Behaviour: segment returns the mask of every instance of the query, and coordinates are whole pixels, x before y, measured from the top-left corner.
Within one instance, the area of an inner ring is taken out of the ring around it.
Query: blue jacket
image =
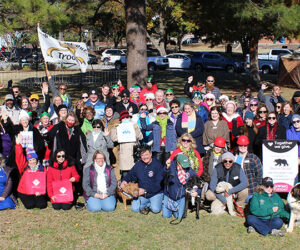
[[[194,131],[190,133],[195,140],[197,145],[197,150],[200,154],[204,155],[205,151],[203,147],[203,141],[202,137],[204,130],[204,125],[202,120],[200,116],[196,113],[196,124],[195,129]],[[187,133],[187,128],[182,128],[182,114],[180,114],[176,123],[176,129],[177,137],[180,137],[182,134]]]
[[[284,126],[287,131],[290,127],[292,123],[292,117],[293,115],[291,114],[286,117],[284,116],[286,115],[280,114],[279,116],[278,114],[279,124],[279,126],[280,124],[283,128]]]
[[[163,189],[164,169],[161,163],[156,158],[152,158],[152,162],[148,165],[143,162],[144,161],[139,160],[122,180],[128,182],[137,182],[139,186],[139,188],[142,188],[146,190],[145,198],[150,198],[157,194],[162,193]]]
[[[95,119],[102,119],[105,113],[105,110],[106,104],[101,101],[98,98],[98,101],[94,104],[92,104],[91,100],[90,102],[90,98],[85,104],[87,105],[85,106],[90,106],[94,108],[96,112]]]
[[[201,105],[198,107],[198,109],[196,113],[201,117],[201,118],[203,122],[204,125],[209,119],[208,118],[208,114],[209,112],[205,106]]]
[[[298,158],[300,158],[300,131],[295,131],[294,126],[290,126],[292,127],[286,131],[286,139],[289,140],[296,140],[298,143]]]
[[[142,129],[147,130],[152,130],[153,132],[153,144],[152,151],[156,152],[160,152],[161,134],[161,127],[157,121],[155,121],[148,125],[146,125],[146,121],[145,118],[140,118]],[[174,129],[173,122],[169,119],[167,123],[166,136],[166,145],[165,149],[167,153],[168,152],[175,150],[176,148],[177,141],[175,127]]]
[[[185,197],[185,193],[186,185],[182,185],[178,178],[177,165],[176,167],[177,162],[176,161],[172,161],[169,169],[166,169],[165,167],[165,174],[169,174],[168,182],[169,184],[164,187],[164,194],[169,197],[173,200],[178,200],[184,197]],[[188,174],[186,176],[186,183],[188,182],[191,177],[196,175],[196,174],[192,168],[188,168],[187,171]]]

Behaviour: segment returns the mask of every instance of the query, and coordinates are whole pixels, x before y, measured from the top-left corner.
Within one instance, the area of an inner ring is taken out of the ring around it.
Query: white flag
[[[55,39],[49,35],[43,32],[38,27],[38,35],[40,43],[41,50],[44,58],[46,62],[55,63],[63,63],[78,64],[82,72],[86,72],[86,70],[88,63],[88,51],[87,47],[85,43],[60,41]]]

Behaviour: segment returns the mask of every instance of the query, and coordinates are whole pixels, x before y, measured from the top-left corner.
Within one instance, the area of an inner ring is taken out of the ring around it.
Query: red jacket
[[[53,195],[53,189],[52,185],[53,181],[63,180],[67,179],[68,180],[72,177],[76,178],[75,179],[75,182],[78,182],[80,178],[80,177],[74,165],[70,166],[68,166],[68,162],[64,160],[63,165],[63,166],[61,170],[58,169],[58,163],[56,162],[54,162],[53,166],[49,166],[48,168],[47,175],[47,192],[49,197],[51,201],[52,204],[53,202],[51,198]],[[74,185],[73,187],[73,192],[74,190]]]
[[[25,171],[23,170],[27,167],[28,163],[23,153],[23,149],[21,144],[16,144],[15,147],[15,157],[17,166],[20,174],[21,174],[21,178],[17,189],[18,192],[23,194],[27,194],[26,192],[26,188],[25,184],[27,181],[28,172],[30,172],[30,170],[28,167]],[[46,170],[43,166],[44,171],[46,171]],[[37,172],[40,172],[40,170],[37,170]]]
[[[44,160],[49,160],[50,158],[51,150],[49,148],[48,144],[45,143],[46,150],[45,153]],[[49,125],[46,129],[49,131],[55,126],[53,125]],[[39,131],[39,127],[40,123],[37,124],[33,126],[36,127]]]
[[[198,172],[196,174],[199,176],[201,176],[203,172],[203,165],[200,154],[199,153],[196,149],[193,149],[194,153],[195,153],[197,158],[198,158],[199,165]],[[172,161],[173,161],[174,157],[179,154],[183,152],[182,151],[180,148],[176,148],[178,149],[174,150],[169,159]]]

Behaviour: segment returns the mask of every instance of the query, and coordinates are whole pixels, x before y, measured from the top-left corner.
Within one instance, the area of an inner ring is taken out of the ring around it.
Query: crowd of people
[[[249,227],[248,232],[256,231],[264,235],[269,234],[282,236],[280,216],[289,217],[284,211],[280,197],[274,193],[272,178],[263,179],[262,154],[262,144],[264,140],[287,139],[300,141],[300,91],[296,91],[289,102],[281,96],[281,86],[273,86],[271,94],[264,94],[269,85],[263,83],[256,98],[248,87],[241,96],[222,94],[216,86],[214,76],[208,76],[205,83],[195,82],[193,76],[189,77],[184,87],[187,100],[183,103],[176,98],[173,89],[161,90],[149,76],[145,87],[134,85],[127,90],[120,80],[111,86],[105,84],[99,88],[91,88],[88,92],[83,91],[77,103],[68,92],[68,84],[62,83],[56,87],[51,74],[47,71],[48,82],[42,84],[41,93],[21,94],[20,86],[12,85],[5,97],[4,104],[0,108],[1,121],[0,123],[1,135],[0,151],[1,155],[0,180],[0,209],[15,208],[18,197],[26,209],[45,208],[49,199],[54,209],[70,210],[73,205],[80,206],[77,200],[79,195],[83,195],[88,210],[92,212],[105,211],[113,211],[116,206],[116,188],[124,189],[129,182],[136,182],[139,186],[138,196],[134,198],[131,207],[132,211],[146,214],[150,211],[158,214],[162,209],[162,215],[167,218],[173,215],[179,219],[183,216],[185,204],[185,186],[193,176],[198,176],[208,183],[205,198],[215,208],[224,208],[227,202],[226,197],[233,195],[239,208],[243,209],[249,203],[251,213],[247,219]],[[216,192],[217,184],[223,181],[230,183],[233,187],[222,195]],[[266,214],[258,201],[262,196],[269,208],[276,201],[271,214]],[[192,198],[197,196],[204,190],[196,190],[191,193]],[[267,219],[274,216],[272,223],[267,225]]]

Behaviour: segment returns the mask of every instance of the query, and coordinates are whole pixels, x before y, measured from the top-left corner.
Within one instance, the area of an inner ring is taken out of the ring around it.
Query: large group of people
[[[134,84],[130,89],[126,89],[120,80],[112,86],[104,85],[99,89],[93,88],[81,94],[81,99],[76,102],[68,92],[68,84],[62,83],[56,87],[51,75],[47,71],[48,83],[43,83],[41,94],[37,93],[22,95],[19,86],[13,85],[5,96],[4,104],[0,108],[1,119],[0,124],[1,134],[0,151],[1,155],[0,180],[0,209],[14,209],[18,201],[17,196],[27,209],[38,208],[46,208],[49,199],[54,209],[70,210],[77,203],[78,195],[83,195],[88,210],[92,212],[113,211],[116,206],[116,188],[124,189],[129,182],[136,182],[139,186],[138,197],[133,198],[132,211],[146,214],[150,211],[157,214],[162,210],[163,217],[168,218],[173,215],[179,219],[183,217],[185,205],[185,188],[191,177],[198,176],[208,183],[205,198],[214,207],[226,207],[227,197],[232,195],[236,199],[237,207],[241,209],[250,203],[250,214],[247,219],[249,227],[248,232],[256,231],[262,234],[282,235],[280,216],[288,217],[284,210],[280,197],[274,193],[272,178],[263,179],[262,154],[262,140],[288,139],[300,141],[300,91],[295,92],[290,102],[281,97],[281,86],[273,86],[271,95],[264,93],[268,86],[264,83],[255,98],[250,87],[240,96],[222,94],[216,86],[214,76],[208,76],[205,83],[195,82],[193,76],[189,77],[184,89],[188,101],[181,103],[170,88],[164,91],[153,84],[153,78],[149,77],[144,88]],[[222,195],[215,190],[219,182],[228,182],[233,186]],[[263,212],[259,199],[266,200],[265,206],[272,207],[273,199],[277,204],[269,214]],[[202,190],[191,192],[191,197],[197,197]],[[271,228],[267,222],[271,215],[279,219],[272,218]]]

